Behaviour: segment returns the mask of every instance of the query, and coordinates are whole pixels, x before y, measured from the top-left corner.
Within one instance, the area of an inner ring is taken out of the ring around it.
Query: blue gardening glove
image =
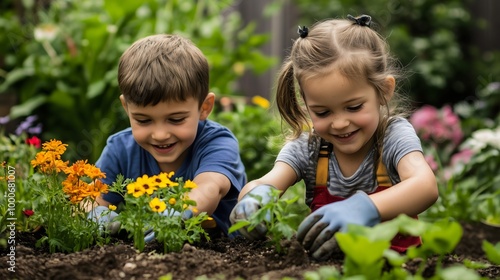
[[[230,220],[232,225],[241,220],[246,220],[256,212],[258,211],[261,206],[269,203],[270,199],[270,192],[274,187],[270,185],[259,185],[247,193],[235,206],[231,212],[230,216]],[[267,232],[266,226],[262,223],[258,225],[251,231],[249,231],[246,226],[238,230],[242,235],[248,239],[252,240],[256,240],[264,238]],[[260,196],[261,198],[261,202],[251,195]]]
[[[145,236],[144,240],[147,244],[148,243],[152,241],[155,240],[155,234],[153,230],[149,229],[145,231]],[[171,209],[162,212],[160,215],[167,216],[176,217],[181,215],[181,213],[177,211],[174,211]],[[193,217],[193,213],[189,208],[182,213],[182,220],[186,220]]]
[[[304,220],[299,226],[297,233],[297,240],[302,243],[305,249],[309,251],[314,259],[321,260],[325,260],[332,254],[333,250],[337,245],[334,235],[337,231],[346,232],[348,224],[356,224],[364,226],[373,226],[380,223],[380,216],[377,209],[367,194],[359,190],[352,196],[344,200],[326,205],[320,208],[308,216]]]
[[[113,220],[119,215],[115,211],[111,211],[108,207],[104,206],[97,206],[88,213],[87,218],[96,222],[99,226],[99,230],[102,234],[106,228],[110,234],[115,234],[119,231],[120,227],[120,223]]]

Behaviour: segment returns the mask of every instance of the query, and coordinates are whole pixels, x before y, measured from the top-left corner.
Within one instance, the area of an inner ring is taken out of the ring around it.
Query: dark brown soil
[[[277,254],[272,247],[267,246],[262,242],[249,242],[240,237],[233,240],[217,239],[194,246],[186,245],[181,253],[159,254],[162,250],[156,242],[148,244],[143,254],[136,252],[130,242],[119,240],[114,244],[88,249],[81,252],[68,254],[60,253],[49,254],[45,248],[35,248],[36,234],[17,233],[17,238],[15,272],[8,271],[8,251],[2,247],[0,251],[0,279],[154,279],[170,273],[173,279],[194,279],[204,275],[210,279],[281,279],[285,277],[304,279],[304,273],[326,265],[335,266],[340,272],[343,259],[341,251],[328,261],[317,262],[310,259],[298,243],[292,240],[285,243],[288,253],[281,255]],[[500,241],[500,228],[479,224],[463,224],[464,234],[454,253],[446,256],[444,262],[445,266],[460,264],[466,259],[479,262],[488,262],[481,247],[482,240],[487,240],[495,244]],[[492,279],[500,279],[500,266],[494,265],[477,270],[481,276]],[[433,275],[435,259],[430,259],[424,276],[429,277]],[[406,268],[411,272],[415,272],[418,263],[406,263]]]

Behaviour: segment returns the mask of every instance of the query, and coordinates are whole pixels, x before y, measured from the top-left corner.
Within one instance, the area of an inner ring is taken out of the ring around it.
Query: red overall
[[[313,191],[313,199],[310,207],[313,212],[322,206],[346,199],[339,196],[331,196],[327,189],[328,167],[328,162],[331,151],[331,146],[327,145],[322,145],[320,151],[317,168],[316,179],[316,185]],[[391,249],[401,253],[405,252],[409,246],[416,245],[420,245],[421,241],[420,237],[410,236],[399,234],[397,234],[391,242]],[[392,184],[387,173],[385,166],[380,159],[377,170],[377,176],[378,188],[372,193],[382,191],[392,186]]]

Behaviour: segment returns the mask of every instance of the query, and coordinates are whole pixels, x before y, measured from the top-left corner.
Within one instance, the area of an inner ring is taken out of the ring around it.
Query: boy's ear
[[[120,95],[120,98],[119,96],[122,106],[127,114],[128,114],[128,108],[127,103],[124,96],[122,95]]]
[[[394,76],[390,75],[388,75],[385,80],[386,85],[385,86],[386,91],[385,92],[385,98],[386,102],[389,102],[392,98],[394,94],[395,88],[395,80]],[[382,99],[380,102],[381,105],[385,105],[384,101]]]
[[[205,99],[201,106],[200,111],[200,120],[206,120],[212,111],[215,103],[215,94],[211,92],[210,92]]]

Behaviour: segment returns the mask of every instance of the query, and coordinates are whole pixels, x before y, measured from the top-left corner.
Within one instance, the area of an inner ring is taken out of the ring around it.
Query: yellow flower
[[[188,189],[192,189],[197,188],[197,187],[196,183],[190,180],[187,180],[184,185],[184,188]]]
[[[107,207],[112,211],[113,211],[117,209],[118,208],[114,205],[111,204]]]
[[[164,211],[165,211],[166,207],[166,203],[160,200],[160,199],[156,197],[149,202],[150,209],[151,207],[152,211],[160,213]]]
[[[146,175],[142,175],[144,176],[137,178],[136,183],[136,184],[141,186],[147,194],[151,195],[157,188],[153,180],[155,180],[152,178],[154,177],[150,178]]]
[[[142,196],[145,192],[144,188],[136,182],[127,185],[127,193],[132,195],[137,198],[138,197]]]
[[[170,205],[175,205],[176,201],[176,199],[174,198],[170,198],[168,202],[169,202]]]
[[[157,188],[164,188],[170,183],[172,183],[169,178],[168,174],[163,172],[158,175],[151,177],[151,181],[153,185]]]
[[[252,97],[252,103],[261,107],[262,108],[267,109],[270,107],[270,103],[266,98],[257,95]]]

